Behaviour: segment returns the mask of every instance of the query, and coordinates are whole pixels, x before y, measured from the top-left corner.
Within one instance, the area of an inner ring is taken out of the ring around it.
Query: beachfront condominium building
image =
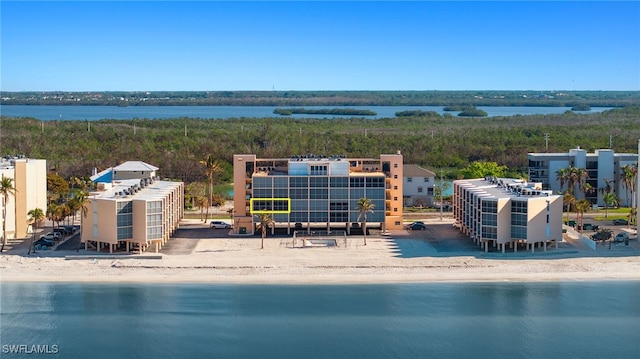
[[[90,194],[87,205],[88,213],[83,219],[81,240],[85,245],[85,250],[90,246],[98,250],[107,247],[110,253],[115,249],[141,251],[151,246],[157,252],[178,227],[184,213],[184,183],[158,180],[155,174],[157,167],[138,161],[130,161],[91,176],[98,189]]]
[[[435,173],[416,165],[408,164],[403,165],[403,202],[404,206],[409,207],[413,206],[420,207],[424,206],[429,207],[434,206],[434,195]]]
[[[567,183],[562,189],[557,178],[558,170],[572,167],[586,169],[589,177],[586,181],[594,190],[586,194],[581,191],[576,187],[573,192],[576,199],[587,198],[591,203],[600,206],[605,206],[603,195],[608,187],[621,199],[621,205],[631,206],[631,192],[625,185],[622,179],[623,172],[622,167],[626,165],[636,166],[638,162],[638,154],[615,153],[610,149],[600,149],[592,153],[588,153],[579,147],[566,153],[528,153],[529,167],[529,180],[533,182],[541,182],[544,190],[550,190],[554,193],[560,193],[567,189]]]
[[[234,233],[253,233],[260,213],[272,214],[275,223],[274,227],[287,228],[287,233],[291,233],[291,229],[310,231],[312,228],[329,230],[335,228],[345,229],[349,233],[362,222],[357,205],[360,198],[368,198],[375,206],[372,213],[367,213],[367,228],[397,229],[402,228],[402,193],[403,157],[398,150],[398,154],[382,155],[378,158],[349,158],[341,155],[329,157],[309,154],[278,159],[261,159],[252,154],[234,154]]]
[[[469,236],[487,252],[491,245],[503,251],[508,244],[516,252],[519,245],[524,245],[534,251],[536,246],[542,247],[546,250],[548,242],[553,241],[556,245],[562,238],[562,197],[543,190],[539,183],[528,183],[523,180],[514,179],[488,178],[483,179],[459,180],[453,182],[453,213],[456,225],[463,233]]]
[[[0,213],[6,213],[5,229],[7,234],[7,239],[24,238],[28,236],[32,229],[28,219],[28,212],[33,209],[40,208],[45,214],[47,209],[47,179],[46,160],[42,159],[30,159],[23,156],[15,157],[8,156],[0,159],[0,178],[4,177],[12,180],[12,184],[15,191],[9,194],[4,208],[2,208],[3,202],[0,198]],[[0,237],[3,235],[0,231]]]

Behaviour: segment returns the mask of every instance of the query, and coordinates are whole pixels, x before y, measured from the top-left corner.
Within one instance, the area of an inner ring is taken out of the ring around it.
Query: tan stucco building
[[[374,213],[367,213],[368,228],[402,229],[402,195],[403,157],[400,152],[396,154],[384,154],[377,158],[346,158],[346,156],[331,156],[305,155],[276,159],[261,159],[252,154],[242,154],[234,155],[234,225],[233,232],[237,234],[250,234],[254,232],[257,220],[256,211],[266,211],[273,215],[275,227],[286,228],[288,233],[293,229],[301,230],[342,228],[348,232],[360,222],[357,204],[361,198],[368,198],[375,206]]]
[[[31,231],[31,226],[28,222],[28,211],[39,207],[45,214],[47,210],[47,182],[46,177],[47,173],[46,164],[46,160],[42,159],[16,158],[2,158],[0,161],[0,177],[12,178],[15,191],[15,195],[9,195],[6,207],[6,225],[7,239],[24,238],[28,236]],[[0,200],[0,214],[4,209],[2,206],[2,201]],[[0,238],[2,235],[0,225]]]
[[[149,171],[153,166],[140,162],[130,162],[113,168],[118,170],[110,175],[104,170],[96,180],[98,191],[90,193],[87,216],[83,220],[81,241],[85,244],[86,250],[90,246],[98,250],[106,248],[111,252],[116,249],[130,251],[134,249],[141,251],[152,245],[157,252],[178,227],[184,213],[184,186],[183,182],[162,181],[155,178],[155,170]],[[105,182],[104,178],[111,179],[111,182]]]
[[[488,178],[484,179],[458,180],[453,182],[454,189],[453,200],[453,216],[459,229],[488,251],[490,244],[504,252],[507,244],[516,252],[520,244],[534,252],[536,246],[546,249],[549,242],[554,242],[557,248],[558,241],[562,241],[562,220],[563,208],[562,197],[558,195],[553,195],[551,191],[542,190],[542,183],[530,183],[517,179]]]

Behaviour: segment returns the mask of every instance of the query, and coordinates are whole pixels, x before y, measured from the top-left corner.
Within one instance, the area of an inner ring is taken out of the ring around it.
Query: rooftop
[[[548,190],[541,190],[541,183],[530,183],[521,179],[517,179],[488,177],[483,179],[457,180],[453,182],[475,192],[480,196],[484,196],[494,198],[533,198],[556,197],[559,195],[553,195],[553,192]]]
[[[129,172],[138,171],[155,171],[159,169],[159,168],[149,164],[142,161],[127,161],[113,168],[114,171],[125,171]]]
[[[132,200],[152,200],[160,198],[180,185],[180,182],[167,181],[163,181],[152,179],[144,179],[140,180],[136,179],[132,179],[128,180],[115,181],[112,187],[104,191],[92,193],[95,197],[100,199],[115,200],[126,198]]]
[[[429,170],[423,168],[419,166],[412,164],[404,164],[403,167],[403,177],[435,177],[436,175],[435,173]]]

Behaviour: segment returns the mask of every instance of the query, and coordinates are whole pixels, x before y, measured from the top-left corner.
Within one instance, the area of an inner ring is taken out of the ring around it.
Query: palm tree
[[[195,196],[194,198],[193,196],[194,206],[200,210],[200,218],[203,222],[207,222],[204,218],[204,209],[206,205],[207,201],[207,197],[203,196]]]
[[[44,220],[45,219],[45,215],[43,210],[39,208],[35,208],[30,210],[27,213],[29,217],[28,219],[29,223],[32,223],[32,229],[33,235],[31,245],[29,248],[28,254],[30,254],[35,240],[36,235],[36,231],[38,227],[38,224]],[[34,252],[35,254],[35,249]]]
[[[587,169],[581,168],[572,167],[568,169],[569,175],[569,187],[572,193],[574,193],[574,189],[576,185],[580,191],[584,191],[584,188],[586,181],[589,177]]]
[[[565,183],[567,183],[569,177],[568,174],[568,169],[564,168],[559,168],[556,172],[556,181],[560,182],[561,191],[563,190]]]
[[[82,237],[82,232],[84,224],[84,220],[87,216],[88,212],[88,208],[87,206],[89,202],[88,192],[84,190],[78,190],[75,194],[74,200],[75,204],[75,210],[79,210],[80,210],[81,214],[80,232]],[[75,220],[75,211],[74,212],[74,222]]]
[[[628,215],[628,219],[627,228],[631,228],[630,227],[632,223],[637,224],[637,216],[638,212],[637,207],[632,207]]]
[[[363,219],[361,228],[362,227],[364,239],[364,245],[366,246],[367,242],[366,241],[366,231],[367,217],[367,213],[374,213],[373,209],[375,208],[375,204],[372,203],[370,199],[366,198],[360,198],[357,205],[359,212],[358,220]]]
[[[629,203],[629,198],[627,194],[627,203],[630,207],[634,207],[633,199],[634,197],[636,180],[638,169],[636,166],[629,165],[625,165],[621,167],[622,172],[621,177],[622,183],[623,185],[631,195],[631,203]]]
[[[567,224],[569,220],[569,214],[576,201],[574,195],[567,190],[563,193],[563,203],[565,207],[566,205],[567,220]]]
[[[261,249],[265,248],[264,247],[264,241],[266,234],[267,228],[268,228],[275,223],[273,218],[272,216],[268,214],[262,213],[261,215],[260,213],[259,221],[257,225],[257,229],[261,231]]]
[[[583,228],[584,230],[583,225],[584,213],[589,211],[590,207],[591,209],[591,204],[588,200],[584,199],[580,199],[582,200],[577,201],[575,205],[577,214],[579,215],[580,225],[580,230],[582,234]]]
[[[0,181],[0,194],[2,197],[2,206],[3,234],[3,239],[2,246],[0,249],[0,253],[2,252],[7,242],[6,229],[7,208],[9,196],[15,195],[17,191],[13,184],[13,179],[6,177],[3,175]]]
[[[618,204],[618,200],[617,196],[613,193],[606,193],[603,195],[603,199],[605,206],[605,218],[608,218],[608,208],[616,206]]]
[[[233,223],[234,217],[234,212],[235,212],[233,207],[229,209],[228,208],[227,212],[230,216],[231,221],[232,225],[233,228],[234,226],[234,221]]]
[[[612,235],[613,234],[611,229],[606,228],[602,228],[598,230],[598,231],[592,238],[601,240],[604,246],[604,242],[610,239],[611,239]]]
[[[223,171],[222,166],[219,161],[215,159],[212,155],[208,155],[205,159],[198,162],[205,167],[205,172],[208,178],[209,182],[209,203],[213,203],[213,186],[214,178],[215,174]]]

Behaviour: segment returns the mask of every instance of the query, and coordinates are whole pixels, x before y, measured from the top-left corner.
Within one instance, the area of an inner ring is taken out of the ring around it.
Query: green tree
[[[213,192],[213,186],[215,175],[223,171],[223,168],[221,164],[216,158],[209,154],[204,160],[198,162],[205,168],[205,172],[209,181],[209,194],[208,192],[209,199],[209,203],[214,203]]]
[[[611,239],[612,235],[612,230],[607,228],[600,228],[596,234],[594,234],[593,238],[602,241],[602,245],[606,241]]]
[[[82,231],[84,227],[84,221],[88,215],[89,193],[83,189],[79,189],[75,191],[74,196],[70,201],[69,205],[74,217],[74,223],[75,221],[75,215],[77,211],[80,211],[81,220],[80,225],[80,232],[82,236]]]
[[[564,190],[564,186],[568,181],[569,176],[569,172],[568,169],[564,168],[560,168],[555,172],[556,176],[556,181],[560,183],[560,187],[562,192]]]
[[[576,202],[576,200],[573,194],[567,190],[563,193],[563,203],[566,208],[567,218],[567,223],[569,220],[569,214],[571,211]]]
[[[49,202],[53,202],[60,203],[60,201],[67,197],[69,190],[69,183],[62,177],[56,174],[52,173],[47,173],[47,190],[48,194]]]
[[[30,254],[33,248],[34,243],[38,226],[42,221],[46,218],[43,210],[39,208],[35,208],[28,211],[27,216],[28,214],[28,223],[32,223],[32,230],[33,234],[31,244],[27,253]],[[35,248],[34,251],[35,254]]]
[[[578,216],[580,223],[580,229],[581,233],[584,229],[583,227],[584,217],[584,213],[588,212],[591,208],[591,204],[588,200],[584,199],[581,199],[576,202],[575,206]]]
[[[476,161],[459,171],[463,178],[468,179],[479,178],[483,178],[487,176],[504,177],[508,168],[504,165],[500,165],[495,162],[490,162]]]
[[[257,229],[261,231],[261,249],[265,248],[264,247],[264,240],[266,236],[266,233],[267,229],[275,223],[273,218],[272,216],[268,214],[263,213],[259,215],[259,220],[257,224]]]
[[[358,220],[362,219],[362,224],[361,226],[363,231],[364,241],[364,245],[367,246],[366,237],[367,231],[366,227],[367,223],[367,213],[374,213],[375,204],[371,200],[367,198],[360,198],[358,202],[356,207],[359,212]]]
[[[628,219],[627,228],[630,228],[632,223],[637,225],[637,218],[638,212],[637,207],[632,207],[628,215]]]
[[[449,181],[445,181],[441,175],[441,178],[436,180],[434,184],[434,194],[438,197],[440,198],[440,220],[443,220],[443,207],[444,209],[443,193],[447,191],[451,186],[451,184]]]
[[[638,170],[637,166],[629,165],[625,165],[621,167],[622,172],[620,176],[621,176],[621,180],[623,185],[627,191],[627,203],[629,207],[635,207],[634,200],[635,189],[636,181]],[[629,201],[629,192],[631,195],[631,201]]]
[[[605,206],[605,218],[608,218],[608,208],[617,206],[618,202],[618,200],[617,196],[613,193],[606,193],[603,195],[603,199]]]
[[[7,242],[6,228],[7,210],[8,201],[10,196],[15,196],[17,191],[13,184],[13,179],[6,177],[3,174],[0,183],[0,194],[2,197],[2,211],[3,229],[3,239],[2,246],[0,249],[0,253],[2,253]]]

